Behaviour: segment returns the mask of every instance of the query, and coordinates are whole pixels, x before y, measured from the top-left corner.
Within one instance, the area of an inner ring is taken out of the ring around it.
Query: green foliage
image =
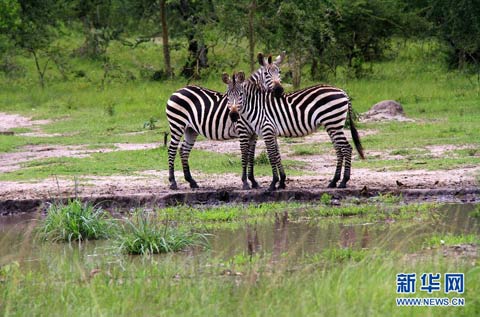
[[[386,193],[388,194],[380,194],[377,196],[373,198],[373,200],[381,203],[388,204],[395,204],[399,203],[402,199],[402,197],[401,195],[397,195],[390,193]]]
[[[16,0],[2,0],[0,3],[0,33],[13,32],[17,31],[18,28],[21,24],[21,8],[20,3]]]
[[[426,16],[434,25],[434,30],[444,42],[448,49],[449,58],[450,65],[462,68],[468,63],[476,64],[477,72],[480,72],[480,24],[478,18],[480,15],[480,2],[475,0],[466,0],[454,1],[446,0],[436,1],[432,0],[428,1],[429,7],[427,7]]]
[[[2,1],[2,13],[7,15],[7,19],[3,20],[2,25],[6,33],[17,45],[30,51],[47,48],[54,37],[58,35],[57,25],[59,21],[64,17],[64,8],[65,2],[49,0],[39,2],[37,1],[23,0],[15,3],[17,1]],[[3,9],[7,9],[4,13]]]
[[[47,216],[42,222],[39,231],[41,237],[46,240],[53,241],[66,241],[71,242],[76,240],[80,241],[96,239],[101,239],[109,237],[114,229],[114,225],[111,219],[104,210],[89,203],[83,203],[79,200],[70,200],[67,204],[59,203],[52,204],[47,211]]]
[[[327,193],[326,193],[322,194],[322,195],[320,199],[320,202],[325,205],[330,205],[332,201],[332,196]]]
[[[163,223],[154,215],[150,215],[145,212],[137,211],[133,217],[126,220],[124,225],[118,234],[117,239],[118,248],[122,253],[147,255],[160,253],[177,252],[193,246],[208,246],[207,235],[198,233],[187,232],[186,230],[173,227],[168,224],[168,222]]]
[[[480,10],[479,1],[463,0],[454,4],[456,10],[451,10],[452,1],[414,1],[410,0],[392,1],[337,0],[329,1],[282,1],[278,0],[266,1],[247,0],[237,1],[130,1],[60,1],[4,0],[0,4],[0,52],[11,52],[13,45],[39,55],[35,58],[41,65],[40,74],[48,70],[47,61],[52,61],[61,72],[68,72],[72,58],[88,58],[97,62],[97,70],[102,70],[106,80],[123,65],[110,58],[114,43],[121,46],[141,62],[140,51],[162,35],[161,11],[162,3],[166,5],[166,19],[170,45],[164,49],[172,54],[172,68],[175,73],[184,75],[190,79],[215,75],[230,68],[242,67],[248,61],[251,68],[256,64],[254,55],[258,50],[267,49],[269,53],[286,49],[289,55],[288,68],[285,78],[297,88],[308,66],[312,80],[325,80],[330,76],[337,77],[339,69],[349,77],[363,77],[372,73],[371,62],[381,60],[388,56],[391,38],[399,36],[403,38],[434,36],[443,42],[454,64],[461,66],[472,61],[478,67],[480,30],[477,21]],[[157,51],[155,65],[137,65],[149,71],[149,79],[157,71],[162,61],[158,53],[164,48],[154,42]],[[77,37],[66,45],[58,45],[65,37]]]
[[[0,267],[0,283],[4,283],[13,276],[14,276],[19,273],[20,265],[18,261],[14,261],[14,262],[9,263]]]
[[[255,157],[254,161],[255,165],[270,165],[268,155],[266,151],[262,151],[260,154]]]
[[[150,119],[148,121],[144,122],[144,126],[143,124],[144,129],[155,130],[157,126],[156,125],[158,121],[156,118],[152,117],[150,117]]]
[[[449,246],[461,244],[480,244],[480,236],[473,234],[463,234],[457,235],[450,233],[444,234],[437,234],[425,239],[424,245],[432,247],[438,247],[444,245]]]

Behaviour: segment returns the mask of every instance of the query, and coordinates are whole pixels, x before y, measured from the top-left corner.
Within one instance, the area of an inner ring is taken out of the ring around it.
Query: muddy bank
[[[225,203],[254,203],[284,201],[309,202],[318,201],[326,193],[332,196],[333,202],[353,198],[367,199],[376,196],[389,194],[400,196],[406,202],[435,202],[476,203],[480,202],[480,188],[450,189],[400,189],[396,190],[374,189],[328,189],[316,190],[292,189],[269,192],[265,190],[253,190],[249,191],[226,189],[212,190],[172,191],[155,195],[151,194],[139,195],[119,195],[79,197],[81,200],[91,202],[113,212],[124,212],[138,207],[150,209],[181,204],[195,205],[204,204],[215,205]],[[59,201],[65,202],[75,197],[62,197],[49,199],[9,199],[0,201],[0,215],[6,215],[29,212],[44,211],[52,202]]]

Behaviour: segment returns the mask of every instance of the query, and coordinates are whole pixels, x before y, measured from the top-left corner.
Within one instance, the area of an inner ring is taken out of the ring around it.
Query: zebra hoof
[[[346,188],[346,186],[347,188],[346,183],[341,182],[338,187],[339,188]]]
[[[193,181],[191,182],[190,183],[190,188],[193,189],[199,188],[198,184],[194,181]]]
[[[170,186],[170,189],[173,190],[177,190],[178,188],[177,184],[176,183],[172,183]]]
[[[328,186],[328,188],[336,188],[336,182],[330,182]]]
[[[280,182],[279,187],[278,185],[278,189],[285,189],[286,187],[285,183]]]
[[[244,190],[248,190],[251,189],[249,184],[247,183],[243,183],[242,189]]]
[[[256,189],[260,188],[260,185],[254,180],[255,181],[251,181],[252,185],[251,187],[254,189]]]
[[[275,184],[271,184],[268,189],[267,191],[270,192],[276,191],[276,189]]]

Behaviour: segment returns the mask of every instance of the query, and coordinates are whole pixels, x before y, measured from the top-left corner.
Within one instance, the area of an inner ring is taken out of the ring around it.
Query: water
[[[288,213],[281,214],[274,221],[253,225],[245,225],[235,229],[220,229],[212,230],[210,240],[212,254],[226,260],[238,254],[246,255],[256,253],[271,256],[275,259],[287,255],[292,258],[315,254],[327,249],[337,248],[394,250],[407,253],[420,249],[425,239],[435,234],[480,234],[479,220],[468,216],[476,205],[466,204],[451,204],[442,206],[436,216],[427,221],[418,219],[376,222],[362,221],[361,217],[352,222],[352,218],[320,218],[307,221],[294,221]],[[48,254],[64,257],[78,256],[87,261],[102,256],[108,241],[90,242],[79,248],[75,245],[70,246],[60,243],[31,243],[37,215],[24,214],[12,216],[0,217],[0,265],[14,261],[34,262]]]
[[[292,222],[281,217],[273,223],[246,226],[235,230],[218,230],[213,233],[217,236],[212,242],[212,249],[227,257],[243,252],[249,253],[253,251],[276,254],[287,253],[291,256],[317,253],[327,249],[336,248],[369,249],[379,248],[407,252],[422,245],[425,239],[434,234],[480,234],[479,220],[468,216],[470,212],[474,210],[475,205],[468,204],[442,205],[438,214],[438,219],[431,221],[423,221],[418,219],[399,221],[353,223],[349,221],[330,221],[324,218],[313,222]]]

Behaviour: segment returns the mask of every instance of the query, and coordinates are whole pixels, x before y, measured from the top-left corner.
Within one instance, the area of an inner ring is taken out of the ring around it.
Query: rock
[[[379,102],[373,106],[369,111],[361,115],[361,120],[365,122],[376,121],[389,121],[393,120],[400,121],[406,121],[413,122],[414,120],[405,117],[403,108],[399,102],[392,100],[386,100]]]

